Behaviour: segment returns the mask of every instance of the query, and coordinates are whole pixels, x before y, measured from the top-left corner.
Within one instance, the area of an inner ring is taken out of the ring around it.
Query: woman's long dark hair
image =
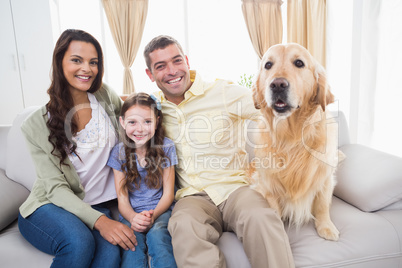
[[[162,177],[163,171],[162,167],[165,163],[165,161],[170,161],[165,155],[163,148],[164,138],[165,137],[164,130],[162,126],[163,116],[161,111],[153,98],[149,95],[145,93],[136,93],[138,94],[133,94],[126,99],[121,110],[121,116],[123,119],[127,110],[136,105],[148,107],[153,110],[157,121],[156,129],[154,135],[146,144],[147,151],[145,157],[146,163],[145,167],[147,174],[145,181],[148,187],[157,189],[162,186]],[[123,191],[134,191],[133,184],[137,190],[140,186],[140,175],[137,168],[136,159],[136,148],[135,144],[126,134],[125,130],[121,128],[121,138],[124,144],[124,147],[126,162],[122,164],[121,168],[124,172],[126,176],[122,183],[120,190]]]
[[[51,80],[51,84],[47,92],[48,92],[50,99],[45,108],[50,115],[47,125],[50,131],[48,139],[53,146],[52,154],[56,156],[60,159],[60,165],[62,165],[68,154],[76,153],[77,144],[76,146],[69,137],[76,134],[78,129],[77,123],[75,117],[67,118],[67,116],[74,107],[73,99],[68,88],[69,84],[64,75],[62,64],[64,56],[69,46],[72,41],[81,41],[93,44],[98,54],[98,73],[93,82],[88,92],[93,93],[97,91],[102,86],[103,68],[103,55],[101,47],[98,41],[91,35],[85,31],[73,29],[68,29],[63,32],[57,42],[53,54]]]

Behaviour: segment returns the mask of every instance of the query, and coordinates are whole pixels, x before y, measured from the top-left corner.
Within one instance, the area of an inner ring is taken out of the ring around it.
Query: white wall
[[[49,74],[53,49],[53,42],[52,25],[49,4],[49,0],[2,0],[0,3],[0,34],[1,38],[0,47],[0,91],[0,125],[7,125],[11,124],[14,117],[19,112],[25,107],[37,105],[44,105],[48,99],[46,91],[50,84]]]

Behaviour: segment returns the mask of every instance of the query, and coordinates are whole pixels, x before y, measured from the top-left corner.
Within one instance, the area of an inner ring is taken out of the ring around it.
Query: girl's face
[[[98,55],[95,47],[93,44],[81,41],[73,40],[70,44],[67,50],[64,55],[62,62],[62,66],[64,75],[66,79],[69,84],[69,91],[73,94],[77,91],[85,91],[89,90],[94,80],[98,73]]]
[[[155,134],[156,128],[158,122],[153,110],[146,106],[138,105],[134,105],[126,111],[124,115],[124,119],[120,116],[120,123],[125,130],[126,135],[136,144],[136,149],[140,148],[146,144]]]

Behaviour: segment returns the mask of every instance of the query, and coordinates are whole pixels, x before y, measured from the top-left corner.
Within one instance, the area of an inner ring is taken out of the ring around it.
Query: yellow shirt
[[[217,80],[211,83],[202,81],[195,71],[190,72],[193,83],[189,90],[185,93],[184,100],[178,105],[167,100],[161,91],[156,93],[162,105],[163,117],[163,124],[166,131],[166,136],[175,142],[179,163],[176,167],[176,173],[179,185],[179,189],[176,195],[177,199],[200,192],[205,191],[217,206],[226,199],[230,194],[238,188],[247,184],[245,177],[245,170],[248,164],[248,158],[245,151],[245,142],[244,121],[248,119],[257,120],[260,113],[254,106],[250,90],[223,80]]]

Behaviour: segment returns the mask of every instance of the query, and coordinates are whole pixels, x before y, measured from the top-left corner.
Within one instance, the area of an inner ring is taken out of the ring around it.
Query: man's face
[[[150,53],[149,56],[151,61],[150,65],[150,69],[146,69],[146,72],[152,82],[156,82],[157,86],[161,89],[167,99],[173,103],[178,104],[184,100],[184,93],[190,88],[191,84],[188,60],[186,56],[181,53],[179,49],[175,44],[172,44],[163,49],[158,49]]]

